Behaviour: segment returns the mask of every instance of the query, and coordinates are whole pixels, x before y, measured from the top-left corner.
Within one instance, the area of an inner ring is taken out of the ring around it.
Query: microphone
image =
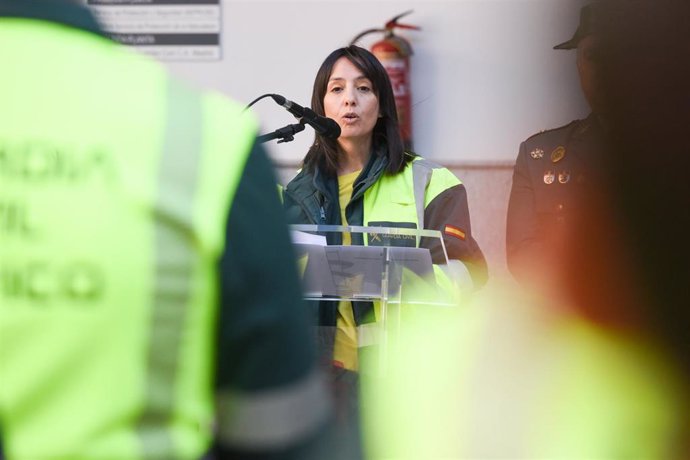
[[[308,124],[319,134],[324,137],[334,139],[339,137],[341,133],[340,127],[336,121],[330,118],[321,116],[315,113],[312,109],[298,105],[282,96],[277,94],[271,94],[272,99],[278,104],[282,106],[301,121]]]

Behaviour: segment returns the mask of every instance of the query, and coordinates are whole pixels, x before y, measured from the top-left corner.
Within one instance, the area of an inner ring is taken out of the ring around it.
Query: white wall
[[[579,1],[569,0],[344,1],[336,0],[303,1],[223,0],[223,61],[207,63],[168,63],[173,71],[203,86],[217,89],[245,103],[264,93],[279,93],[303,105],[309,105],[312,83],[318,67],[329,52],[347,43],[363,29],[382,26],[386,20],[408,9],[415,11],[403,21],[421,26],[423,31],[401,31],[416,51],[412,59],[412,89],[415,151],[445,164],[513,162],[520,141],[539,130],[560,125],[588,113],[577,83],[574,52],[552,50],[552,46],[571,37],[577,25]],[[308,127],[293,143],[269,146],[270,153],[281,163],[296,163],[304,154],[314,135]],[[294,118],[270,100],[263,100],[255,106],[265,133],[294,122]],[[361,42],[367,46],[380,37],[374,36]]]

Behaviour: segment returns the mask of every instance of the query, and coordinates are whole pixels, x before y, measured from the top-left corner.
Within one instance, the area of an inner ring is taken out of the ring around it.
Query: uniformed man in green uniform
[[[213,451],[213,458],[326,458],[322,446],[330,417],[329,399],[318,373],[287,231],[268,158],[255,143],[256,121],[241,106],[217,94],[201,93],[170,77],[160,64],[115,42],[103,33],[89,11],[75,3],[61,0],[0,0],[0,101],[0,447],[0,459],[200,459]]]
[[[597,40],[594,32],[597,4],[593,3],[581,8],[579,25],[572,39],[553,47],[558,50],[577,50],[577,65],[582,91],[592,111],[586,119],[574,121],[564,126],[541,132],[529,138],[521,144],[514,170],[507,217],[506,249],[508,266],[512,274],[520,281],[525,281],[529,274],[538,273],[544,267],[543,250],[545,239],[558,233],[572,213],[576,198],[592,179],[591,174],[596,174],[603,129],[599,110],[600,100],[597,77]]]

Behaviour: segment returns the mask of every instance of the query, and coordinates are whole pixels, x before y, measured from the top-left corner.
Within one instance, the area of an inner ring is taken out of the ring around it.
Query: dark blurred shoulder
[[[524,142],[527,145],[550,144],[567,138],[568,136],[581,131],[587,131],[590,123],[589,118],[574,120],[565,125],[550,129],[540,131],[527,138]]]

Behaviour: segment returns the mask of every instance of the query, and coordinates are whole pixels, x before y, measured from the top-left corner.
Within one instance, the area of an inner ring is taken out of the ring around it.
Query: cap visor
[[[565,42],[560,44],[553,47],[554,50],[569,50],[576,49],[579,40],[576,40],[575,37],[574,38]]]

